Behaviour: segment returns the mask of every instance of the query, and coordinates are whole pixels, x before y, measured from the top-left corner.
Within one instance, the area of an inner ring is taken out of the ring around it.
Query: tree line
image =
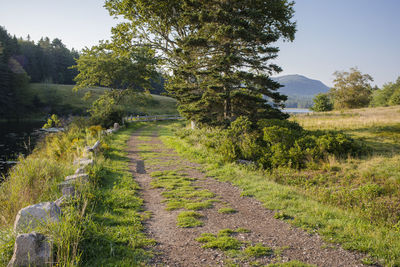
[[[368,74],[363,74],[356,68],[351,68],[350,71],[336,71],[334,74],[334,85],[328,93],[322,93],[317,95],[314,99],[314,103],[312,110],[320,112],[321,111],[325,111],[360,108],[367,107],[374,107],[385,106],[400,105],[400,77],[394,82],[390,82],[383,85],[382,88],[374,87],[370,84],[374,79]]]
[[[28,111],[34,111],[37,107],[36,103],[38,99],[29,96],[28,87],[29,82],[44,82],[62,84],[74,84],[74,78],[77,74],[76,70],[69,67],[76,64],[75,59],[79,57],[79,53],[75,49],[70,50],[57,38],[51,41],[48,37],[42,38],[37,42],[32,41],[29,36],[25,39],[11,36],[4,27],[0,27],[0,119],[16,119],[20,118]]]

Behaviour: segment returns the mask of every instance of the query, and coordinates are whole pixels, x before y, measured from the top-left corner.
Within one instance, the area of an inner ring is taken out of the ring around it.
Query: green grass
[[[200,213],[192,211],[183,211],[179,213],[177,217],[177,226],[178,226],[182,228],[190,228],[197,227],[205,225],[204,224],[200,219],[204,216],[200,214]]]
[[[161,124],[162,132],[168,134],[160,138],[170,147],[173,147],[183,156],[202,163],[206,175],[224,181],[228,181],[241,188],[245,195],[254,197],[264,203],[266,208],[280,211],[276,216],[311,232],[318,232],[326,241],[339,243],[346,249],[366,252],[376,261],[389,265],[400,265],[400,233],[391,220],[397,217],[389,217],[390,214],[396,215],[396,197],[399,191],[398,175],[396,161],[397,155],[392,158],[385,158],[347,159],[342,162],[332,158],[318,166],[311,166],[305,170],[301,171],[285,168],[275,170],[271,172],[266,172],[249,168],[232,163],[224,163],[219,156],[200,146],[193,146],[184,140],[171,135],[171,131],[180,127],[181,123],[169,124]],[[377,187],[371,183],[381,180],[383,184]],[[382,202],[371,201],[380,197]],[[372,222],[370,218],[379,218]]]
[[[223,207],[225,208],[220,208],[218,211],[219,213],[224,214],[232,214],[237,212],[238,211],[234,209],[229,207]]]
[[[50,108],[50,113],[56,113],[64,115],[73,114],[77,114],[81,115],[86,114],[91,105],[91,103],[104,93],[107,88],[100,87],[84,89],[77,92],[73,91],[73,85],[68,85],[45,83],[32,83],[29,86],[21,101],[26,105],[32,105],[34,98],[40,99],[40,106]],[[148,95],[148,98],[140,98],[132,99],[132,104],[127,104],[127,109],[128,113],[137,114],[157,115],[168,114],[177,114],[176,104],[176,100],[168,97],[156,95]],[[84,100],[84,96],[89,92],[91,96]]]
[[[110,137],[109,143],[109,147],[105,152],[106,158],[102,165],[102,169],[100,174],[99,189],[95,194],[96,204],[92,213],[92,219],[85,232],[84,240],[81,244],[82,253],[82,261],[84,266],[137,266],[146,264],[152,255],[148,248],[154,245],[154,241],[147,238],[143,232],[143,221],[149,216],[142,209],[143,200],[138,195],[139,186],[134,180],[128,166],[129,159],[127,158],[126,143],[133,131],[139,127],[139,124],[134,124],[129,128],[121,131]]]

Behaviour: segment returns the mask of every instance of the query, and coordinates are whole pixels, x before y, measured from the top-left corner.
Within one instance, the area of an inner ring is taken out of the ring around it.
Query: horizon
[[[355,0],[351,1],[339,0],[332,3],[313,0],[296,1],[294,8],[295,12],[293,20],[297,22],[297,31],[294,42],[281,42],[275,43],[280,49],[278,57],[274,62],[284,70],[271,76],[276,77],[296,74],[320,81],[329,87],[333,85],[333,71],[347,71],[352,67],[357,67],[363,73],[370,74],[374,79],[373,85],[381,86],[386,83],[395,81],[400,75],[400,55],[397,46],[400,41],[400,36],[394,33],[400,26],[400,22],[397,18],[397,14],[400,9],[400,2],[393,0],[386,0],[378,3],[373,0]],[[84,47],[90,47],[97,44],[99,40],[108,40],[111,36],[111,28],[116,25],[119,20],[111,17],[103,6],[104,1],[87,0],[83,3],[77,0],[73,0],[66,2],[56,2],[48,0],[42,0],[38,3],[25,0],[15,0],[2,3],[0,26],[4,27],[10,35],[25,39],[29,35],[33,41],[37,42],[41,37],[58,38],[70,49],[74,48],[80,52]]]

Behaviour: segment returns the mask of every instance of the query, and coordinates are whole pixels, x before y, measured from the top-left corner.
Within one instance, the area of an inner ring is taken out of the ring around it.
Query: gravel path
[[[156,255],[150,264],[154,266],[224,266],[228,263],[235,263],[239,266],[250,266],[250,262],[232,259],[220,250],[206,249],[201,248],[201,244],[194,239],[203,233],[218,233],[219,230],[227,228],[234,229],[241,227],[251,230],[251,232],[238,234],[235,238],[253,243],[260,243],[273,249],[276,253],[272,256],[267,256],[257,259],[258,264],[265,265],[272,263],[296,260],[306,263],[321,266],[362,266],[361,261],[364,255],[344,250],[338,246],[326,243],[317,235],[312,235],[302,230],[291,226],[283,221],[274,218],[274,212],[264,208],[261,203],[252,198],[240,196],[241,190],[228,183],[220,182],[212,178],[207,177],[199,170],[200,166],[180,157],[174,150],[166,148],[158,137],[156,133],[139,132],[132,135],[128,143],[128,150],[130,161],[130,167],[134,177],[141,187],[141,196],[144,200],[145,210],[150,211],[152,215],[145,225],[147,234],[156,240],[157,244],[154,249]],[[213,208],[199,211],[203,216],[204,226],[193,228],[179,228],[176,224],[176,218],[181,210],[167,211],[162,193],[164,189],[152,188],[150,182],[153,178],[149,175],[155,171],[178,170],[197,180],[193,184],[201,189],[207,189],[215,193],[219,202],[215,203]],[[228,205],[238,211],[232,214],[220,214],[217,209]],[[145,156],[152,154],[151,158]]]

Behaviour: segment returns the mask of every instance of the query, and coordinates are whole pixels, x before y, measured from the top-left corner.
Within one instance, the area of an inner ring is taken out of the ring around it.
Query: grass
[[[85,129],[72,124],[65,132],[48,135],[38,144],[33,152],[25,158],[19,157],[19,163],[12,168],[5,182],[0,185],[0,266],[6,266],[12,255],[16,234],[12,229],[16,213],[23,207],[45,201],[54,201],[62,195],[57,185],[68,175],[73,173],[76,167],[72,165],[73,160],[84,155],[84,146],[93,145],[98,136],[98,131]],[[55,262],[60,266],[72,266],[79,264],[81,257],[80,242],[83,238],[83,233],[90,219],[87,213],[87,207],[93,203],[93,194],[98,170],[97,166],[87,168],[89,175],[89,183],[82,185],[78,185],[76,198],[64,201],[62,205],[63,212],[59,223],[51,223],[37,226],[34,230],[44,234],[52,241]]]
[[[189,228],[198,227],[204,225],[204,223],[200,220],[199,219],[203,217],[203,215],[197,212],[191,211],[183,211],[179,213],[177,217],[177,226],[181,227],[182,228]]]
[[[68,114],[86,114],[88,109],[93,101],[97,99],[101,95],[108,89],[100,87],[84,89],[77,92],[72,91],[73,85],[50,84],[46,83],[31,83],[26,94],[25,99],[21,100],[25,103],[31,103],[36,95],[42,106],[50,107],[51,113]],[[156,95],[149,95],[149,97],[137,99],[131,104],[127,104],[127,112],[134,114],[160,115],[163,114],[177,114],[176,105],[176,101],[173,99],[168,97]],[[90,97],[85,100],[83,98],[88,93],[90,93]]]
[[[81,244],[83,266],[138,266],[145,265],[152,255],[148,248],[154,245],[154,241],[147,238],[143,232],[143,221],[148,218],[148,214],[144,213],[142,209],[143,200],[138,195],[139,186],[133,179],[129,169],[126,148],[126,143],[132,133],[140,124],[134,124],[129,128],[121,131],[111,136],[108,142],[109,147],[105,152],[105,157],[99,177],[100,177],[98,190],[95,194],[96,204],[92,213],[92,219],[85,232],[84,240]]]
[[[223,207],[225,208],[220,208],[218,211],[219,213],[224,214],[232,214],[237,212],[238,211],[234,209],[229,207]]]
[[[326,241],[340,243],[345,249],[361,251],[367,253],[375,261],[390,266],[400,265],[400,243],[398,199],[400,189],[398,165],[399,155],[396,145],[382,154],[377,154],[381,145],[385,140],[380,142],[373,150],[373,154],[363,158],[349,158],[340,161],[334,158],[329,158],[317,165],[311,165],[306,169],[301,171],[285,168],[281,168],[270,172],[224,162],[221,157],[200,146],[194,146],[183,139],[175,137],[169,133],[161,138],[169,147],[173,147],[182,155],[203,164],[203,168],[207,176],[211,176],[222,181],[228,181],[241,188],[245,195],[254,197],[264,203],[266,208],[279,211],[276,216],[311,232],[318,232]],[[162,123],[162,132],[172,131],[183,126],[181,122],[168,125]],[[350,131],[356,131],[355,120],[347,125],[352,125]],[[339,115],[329,115],[334,118],[338,116],[349,117],[350,121],[354,115]],[[377,134],[376,129],[372,130],[369,134]],[[398,112],[392,108],[388,108],[389,112]],[[365,110],[370,115],[373,111]],[[390,123],[385,121],[386,127]]]

